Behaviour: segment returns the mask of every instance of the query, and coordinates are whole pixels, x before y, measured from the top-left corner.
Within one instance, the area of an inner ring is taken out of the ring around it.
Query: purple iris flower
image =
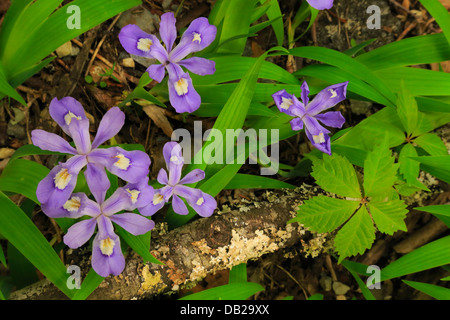
[[[331,155],[330,139],[328,135],[331,132],[322,126],[319,121],[325,125],[330,127],[339,128],[345,123],[345,119],[339,111],[332,111],[321,114],[319,113],[333,107],[338,103],[346,99],[346,93],[348,82],[349,81],[329,86],[318,93],[310,103],[309,100],[309,89],[306,80],[301,87],[301,102],[293,95],[289,94],[284,90],[279,91],[272,95],[276,105],[280,111],[294,117],[290,122],[292,130],[301,130],[305,125],[305,132],[308,138],[317,149],[327,154]]]
[[[184,185],[197,182],[204,179],[205,175],[204,171],[200,169],[195,169],[188,173],[181,180],[181,175],[184,162],[182,155],[182,147],[176,142],[169,142],[164,145],[163,153],[169,175],[163,167],[159,172],[157,179],[160,184],[164,185],[163,187],[154,191],[153,197],[150,203],[144,207],[138,208],[140,213],[147,216],[153,214],[160,209],[172,198],[172,206],[174,211],[178,214],[185,215],[189,212],[187,206],[181,198],[184,198],[191,207],[202,217],[207,217],[212,215],[217,206],[216,200],[210,195],[198,189],[186,186]]]
[[[333,0],[307,0],[307,1],[310,5],[312,7],[318,10],[320,10],[331,9],[333,5]]]
[[[155,222],[133,212],[117,213],[124,210],[129,211],[133,210],[138,206],[146,205],[153,195],[153,188],[150,187],[142,190],[128,186],[119,188],[104,202],[104,195],[94,201],[90,199],[83,193],[75,193],[70,196],[63,206],[53,211],[53,217],[63,217],[76,218],[87,217],[87,219],[83,219],[70,227],[63,239],[65,244],[71,248],[76,249],[83,245],[92,237],[97,227],[98,231],[93,241],[92,248],[92,255],[91,264],[96,273],[103,277],[112,274],[116,276],[122,272],[125,266],[125,260],[120,245],[120,238],[114,231],[113,222],[135,236],[143,234],[153,229]]]
[[[103,198],[111,185],[106,173],[105,168],[125,181],[135,183],[149,174],[150,157],[142,151],[127,151],[118,147],[103,149],[97,148],[103,143],[117,134],[123,126],[125,119],[125,115],[119,108],[114,107],[107,111],[100,123],[96,136],[91,144],[89,132],[89,121],[81,104],[72,97],[65,97],[60,100],[55,98],[51,101],[49,109],[51,117],[55,120],[66,134],[72,138],[75,144],[75,149],[66,140],[55,134],[38,129],[32,131],[32,143],[42,149],[74,155],[69,160],[54,167],[50,172],[38,185],[36,195],[47,215],[52,215],[51,211],[64,205],[74,190],[79,172],[86,166],[84,174],[90,190],[96,198]]]
[[[181,68],[181,65],[197,75],[207,75],[215,73],[215,62],[204,58],[198,57],[184,58],[189,54],[203,50],[213,42],[216,36],[217,28],[209,23],[207,18],[201,17],[194,20],[183,34],[178,45],[173,48],[174,43],[177,36],[174,13],[170,12],[161,15],[160,30],[160,36],[165,45],[165,49],[158,38],[141,30],[137,25],[128,25],[122,28],[119,34],[119,40],[126,51],[131,54],[151,58],[158,60],[162,64],[154,64],[148,67],[147,71],[150,77],[158,82],[162,81],[165,75],[165,68],[169,76],[168,82],[169,96],[172,105],[178,113],[188,112],[190,113],[198,109],[201,103],[201,98],[192,85],[192,81],[190,75]]]

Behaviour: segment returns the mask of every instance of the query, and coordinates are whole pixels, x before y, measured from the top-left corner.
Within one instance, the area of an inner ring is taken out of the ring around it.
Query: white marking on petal
[[[201,34],[199,33],[193,32],[193,38],[192,42],[197,41],[198,41],[199,45],[200,44],[202,40],[201,38]]]
[[[70,111],[64,116],[65,123],[69,126],[72,120],[72,118],[74,118],[78,120],[81,120],[81,117],[80,116],[76,116],[75,114]]]
[[[70,174],[69,173],[67,168],[63,168],[55,175],[54,180],[55,185],[57,189],[63,190],[66,188],[69,183],[71,179],[72,175]]]
[[[142,51],[147,53],[148,52],[149,52],[151,47],[153,43],[151,39],[147,38],[140,38],[138,41],[137,48]]]
[[[201,206],[204,202],[204,198],[202,197],[201,197],[197,200],[196,205]]]
[[[108,256],[112,255],[113,251],[114,251],[115,241],[109,237],[100,241],[100,249],[102,253],[103,254]]]
[[[289,108],[293,103],[292,99],[288,98],[282,97],[282,102],[280,106],[280,108],[285,109],[283,110],[288,110]]]
[[[182,78],[180,78],[177,82],[176,81],[174,85],[177,95],[180,96],[185,95],[188,91],[188,83],[186,79]]]
[[[323,132],[320,132],[319,135],[313,135],[313,139],[316,144],[319,143],[325,143],[325,140]]]
[[[331,94],[332,94],[330,98],[334,98],[337,97],[337,92],[333,89],[328,89],[328,92],[329,90]]]
[[[182,163],[182,161],[178,156],[174,155],[170,157],[170,162],[175,163],[173,164],[178,164]]]
[[[79,209],[81,205],[81,198],[75,196],[73,197],[67,201],[66,202],[63,206],[64,209],[71,212],[77,212]]]
[[[153,197],[153,204],[156,205],[164,201],[164,197],[159,193],[155,193]]]
[[[130,195],[131,200],[133,204],[137,202],[137,199],[140,193],[140,191],[138,190],[134,190],[126,189],[126,190]]]
[[[119,159],[114,163],[114,167],[115,166],[122,170],[127,170],[130,165],[130,159],[129,159],[122,154],[119,154],[113,157]]]

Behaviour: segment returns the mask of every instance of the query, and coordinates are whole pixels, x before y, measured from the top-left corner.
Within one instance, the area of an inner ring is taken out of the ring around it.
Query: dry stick
[[[195,284],[206,276],[262,256],[294,245],[300,245],[300,239],[310,236],[300,225],[286,223],[295,215],[299,204],[313,195],[315,189],[308,186],[303,186],[292,191],[269,196],[274,201],[265,201],[254,207],[248,207],[244,210],[237,209],[223,214],[216,213],[208,218],[201,218],[175,229],[166,234],[157,236],[152,233],[151,254],[165,265],[143,262],[141,257],[132,251],[128,256],[125,270],[117,277],[110,276],[92,293],[89,299],[116,299],[151,298],[160,294],[178,290],[185,285]],[[12,293],[9,299],[64,299],[65,295],[46,279],[31,286]],[[76,250],[72,255],[84,273],[90,269],[90,251],[82,255],[86,250]],[[65,263],[74,264],[71,260]]]

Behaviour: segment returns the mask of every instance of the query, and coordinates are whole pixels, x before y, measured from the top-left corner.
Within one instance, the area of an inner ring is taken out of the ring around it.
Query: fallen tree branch
[[[184,286],[198,282],[208,275],[220,270],[227,269],[244,262],[295,244],[300,244],[300,239],[306,236],[306,231],[296,223],[288,224],[286,223],[296,215],[296,211],[301,202],[317,193],[317,188],[305,185],[292,191],[269,196],[267,201],[257,203],[245,204],[236,210],[199,219],[152,239],[151,253],[165,265],[143,263],[142,258],[133,252],[128,255],[125,269],[121,275],[107,277],[88,299],[142,299],[177,290]],[[49,281],[45,280],[11,293],[10,300],[37,299],[66,299],[65,295]],[[86,252],[86,258],[81,260],[79,267],[83,270],[90,270],[90,252]],[[82,254],[78,249],[74,254]]]

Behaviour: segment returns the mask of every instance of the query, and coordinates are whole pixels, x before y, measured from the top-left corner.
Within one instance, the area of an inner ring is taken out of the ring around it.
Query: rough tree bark
[[[165,265],[146,263],[133,251],[128,255],[125,269],[121,275],[107,277],[88,299],[146,299],[171,291],[176,291],[182,287],[200,281],[207,275],[223,269],[227,269],[244,262],[295,244],[301,245],[299,240],[307,236],[307,231],[296,223],[286,223],[295,216],[298,206],[305,200],[318,193],[318,189],[305,185],[292,191],[270,194],[264,202],[247,204],[227,213],[215,214],[211,217],[199,219],[171,231],[152,240],[151,253]],[[46,279],[36,284],[14,292],[10,296],[10,300],[37,299],[64,299],[68,298]],[[81,270],[90,270],[89,251],[80,262]],[[80,250],[77,254],[83,254]]]

